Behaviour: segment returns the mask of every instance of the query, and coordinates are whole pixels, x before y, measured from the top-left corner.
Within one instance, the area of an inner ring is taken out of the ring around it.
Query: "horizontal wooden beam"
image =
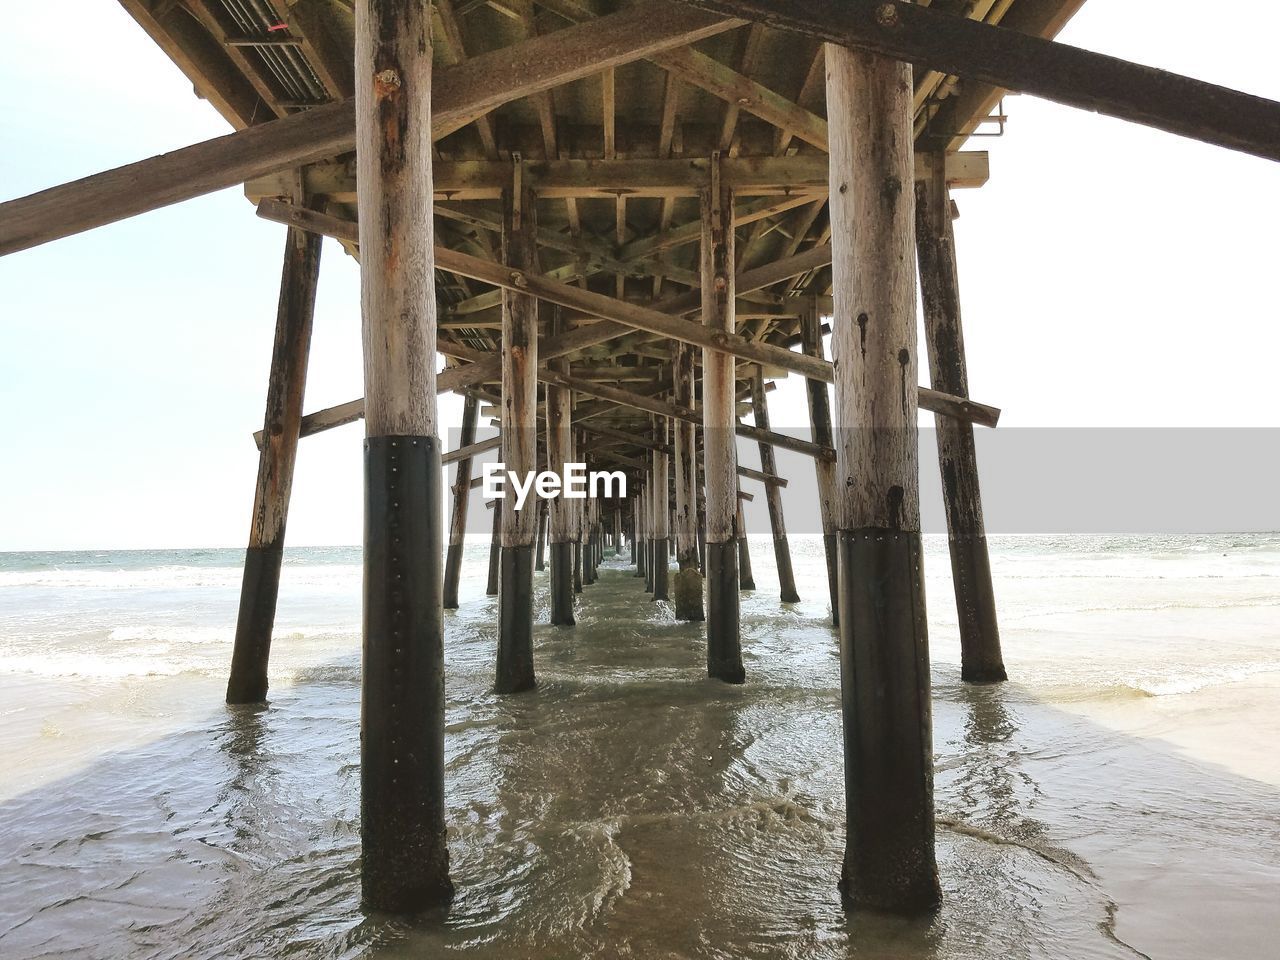
[[[612,298],[437,246],[436,268],[560,304],[589,317],[600,317],[615,324],[602,329],[582,328],[562,337],[578,335],[574,349],[580,349],[595,336],[598,342],[620,336],[628,328],[640,329],[661,336],[728,353],[739,359],[770,366],[829,383],[835,381],[831,362],[734,334],[715,331],[671,314],[695,309],[701,297],[697,289],[672,299],[663,306],[669,313]],[[345,239],[356,235],[354,223],[274,201],[264,201],[259,207],[260,214],[292,225]],[[998,422],[999,409],[919,386],[919,407],[940,414],[994,428]],[[357,400],[303,417],[302,436],[354,421],[362,415],[363,400]],[[482,363],[446,369],[437,376],[437,389],[441,392],[493,378],[499,368],[496,356],[478,377]],[[750,272],[749,285],[758,282],[760,275],[775,271],[786,275],[770,279],[770,283],[802,272],[796,265],[805,263],[807,270],[830,261],[830,247],[819,247],[791,259],[786,267],[774,264]],[[547,359],[568,353],[540,350],[540,357]]]
[[[355,140],[353,100],[346,100],[309,110],[0,204],[0,256],[219,190],[277,171],[290,169],[354,150]],[[440,139],[504,103],[736,27],[738,21],[704,13],[664,0],[643,0],[621,11],[438,69],[432,81],[433,138]]]
[[[739,465],[737,468],[738,475],[746,478],[755,480],[769,486],[776,486],[782,488],[788,487],[788,480],[779,476]]]
[[[539,199],[642,197],[676,198],[694,197],[709,178],[709,161],[704,158],[669,159],[575,159],[525,163],[525,170]],[[805,197],[811,200],[825,196],[828,189],[828,163],[826,154],[798,154],[779,157],[730,157],[722,160],[723,174],[738,196]],[[433,165],[434,193],[439,200],[496,200],[510,182],[510,162],[476,160],[472,161],[440,161]],[[304,181],[308,194],[343,203],[356,202],[355,170],[351,164],[326,164],[307,170]],[[951,188],[982,187],[989,178],[989,154],[984,151],[964,151],[947,156],[946,175]],[[251,201],[291,195],[292,173],[260,177],[245,184],[245,192]],[[924,179],[928,170],[921,160],[917,165],[917,175]]]
[[[436,268],[534,296],[591,315],[601,317],[661,336],[729,354],[738,359],[772,366],[828,383],[834,382],[832,363],[828,361],[798,353],[767,343],[751,340],[739,334],[712,330],[700,324],[525,272],[511,270],[493,262],[437,247]],[[996,426],[1000,412],[994,407],[920,387],[919,406],[932,412],[986,426]]]
[[[482,454],[500,447],[501,443],[501,436],[497,436],[444,453],[441,457],[441,463],[447,464]]]
[[[568,318],[587,322],[564,334],[539,340],[539,359],[546,360],[568,355],[632,333],[633,327],[608,320],[596,320],[593,314],[575,313]],[[258,204],[258,215],[266,219],[353,243],[358,242],[358,229],[355,222],[273,200],[265,200]],[[785,259],[739,273],[734,284],[739,294],[756,290],[824,266],[830,262],[830,247],[823,245]],[[444,369],[437,377],[437,392],[455,391],[498,377],[500,370],[498,357],[494,354],[465,365]],[[361,416],[362,401],[358,400],[303,417],[302,435],[352,422]],[[701,309],[701,294],[697,289],[666,298],[652,305],[654,310],[673,315],[685,314]],[[452,342],[440,339],[440,352],[450,353],[456,350]]]
[[[894,0],[684,0],[696,8],[726,16],[739,17],[848,47],[866,50],[970,80],[1028,94],[1280,162],[1280,103],[1225,87],[947,13],[935,8]]]

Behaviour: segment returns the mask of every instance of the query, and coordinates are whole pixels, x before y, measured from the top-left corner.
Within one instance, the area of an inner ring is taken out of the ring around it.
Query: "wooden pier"
[[[918,410],[934,414],[965,681],[1005,680],[980,489],[975,427],[994,428],[1000,410],[969,396],[954,234],[954,193],[988,181],[988,155],[968,146],[1006,90],[1022,92],[1280,161],[1280,105],[1259,98],[1053,41],[1084,0],[499,0],[119,1],[234,129],[226,136],[0,204],[0,256],[238,184],[261,217],[286,225],[284,267],[227,702],[263,702],[296,451],[301,438],[364,419],[365,551],[361,774],[364,902],[370,910],[410,913],[450,900],[444,782],[444,609],[458,607],[473,458],[496,448],[509,471],[559,473],[571,462],[627,475],[625,497],[492,502],[488,592],[497,597],[495,691],[536,696],[534,577],[547,553],[551,625],[572,629],[609,549],[628,552],[651,600],[704,630],[708,677],[746,684],[739,591],[754,587],[741,501],[764,496],[782,604],[813,594],[828,602],[840,649],[848,836],[840,887],[847,905],[916,914],[936,908],[930,688],[919,505]],[[305,414],[304,391],[322,236],[334,237],[360,263],[365,395]],[[816,484],[827,586],[798,585],[792,567],[777,449],[811,458]],[[774,430],[767,396],[776,379],[805,379],[809,437]],[[442,450],[437,394],[464,397],[458,447]],[[497,412],[499,437],[475,441],[485,404]],[[926,344],[917,344],[916,291],[920,291]],[[759,465],[738,461],[754,444]]]

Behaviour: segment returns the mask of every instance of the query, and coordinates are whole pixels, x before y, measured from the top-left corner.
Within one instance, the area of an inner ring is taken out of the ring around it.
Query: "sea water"
[[[359,909],[359,548],[300,548],[286,552],[266,710],[222,705],[237,608],[242,551],[218,550],[0,554],[0,958],[545,957],[1255,958],[1275,955],[1280,926],[1280,619],[1280,536],[1221,536],[992,538],[992,560],[1010,683],[976,687],[959,683],[959,651],[945,539],[925,538],[933,675],[938,856],[945,903],[935,918],[909,921],[841,911],[836,889],[844,838],[838,663],[819,539],[791,539],[801,604],[780,605],[769,537],[752,538],[757,590],[741,594],[746,685],[734,688],[704,678],[704,628],[675,622],[670,605],[651,601],[623,552],[578,599],[577,627],[536,629],[537,691],[508,698],[492,693],[497,601],[484,595],[488,543],[468,544],[459,611],[446,612],[448,830],[456,897],[450,909],[410,921],[364,916]],[[545,624],[549,610],[546,574],[537,575],[536,618]]]

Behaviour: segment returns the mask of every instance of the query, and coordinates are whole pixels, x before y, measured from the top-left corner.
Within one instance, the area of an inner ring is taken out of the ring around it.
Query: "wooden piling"
[[[814,457],[824,549],[827,571],[831,613],[833,625],[839,626],[837,529],[837,501],[838,491],[836,463],[821,457]],[[824,447],[834,447],[829,395],[826,382],[808,377],[806,383],[812,435],[811,441]],[[824,360],[821,319],[815,298],[809,296],[801,311],[801,350],[807,355]]]
[[[499,596],[502,525],[502,516],[501,501],[495,501],[491,520],[492,528],[486,589],[486,596]]]
[[[298,443],[321,251],[321,236],[290,228],[287,233],[272,358],[248,547],[246,552],[232,660],[226,695],[227,703],[254,703],[265,701],[268,689],[268,664],[283,556],[284,536]]]
[[[548,500],[551,572],[551,624],[564,626],[574,625],[574,502],[560,496]],[[549,383],[546,387],[545,417],[548,469],[556,471],[564,482],[565,464],[574,462],[572,420],[572,392],[567,388]],[[564,331],[563,310],[557,306],[552,308],[549,319],[551,335],[557,335]],[[551,369],[568,373],[569,362],[566,358],[549,361]]]
[[[665,601],[669,599],[669,499],[668,456],[665,451],[653,450],[651,455],[654,480],[653,485],[654,537],[655,553],[653,601]],[[654,423],[654,437],[657,442],[664,445],[668,443],[668,419],[663,417],[656,417]]]
[[[453,504],[444,578],[443,605],[444,609],[457,609],[459,605],[459,585],[465,542],[466,524],[470,495],[472,457],[465,457],[457,462],[453,490]],[[467,394],[464,399],[463,412],[458,447],[461,451],[475,442],[479,402],[473,394]]]
[[[596,581],[593,543],[594,523],[592,512],[592,501],[585,499],[578,502],[579,520],[579,551],[581,556],[582,580],[583,585],[591,585]],[[586,449],[583,435],[580,431],[576,437],[577,449],[581,451]]]
[[[999,682],[1007,679],[1001,648],[980,491],[973,425],[941,416],[934,417],[962,654],[962,680],[969,682]],[[934,154],[927,156],[927,177],[916,182],[916,239],[924,318],[924,326],[932,389],[968,397],[967,367],[963,335],[951,203],[944,170],[945,156]]]
[[[698,556],[697,502],[698,496],[697,479],[698,475],[695,424],[678,419],[673,421],[675,465],[675,511],[673,521],[678,569],[674,591],[676,617],[681,620],[699,622],[704,621],[703,588]],[[678,341],[672,343],[673,399],[676,404],[690,408],[694,407],[694,347]]]
[[[703,350],[703,426],[706,514],[706,548],[708,675],[732,683],[742,683],[745,678],[740,648],[737,538],[736,409],[735,361],[733,355],[705,346]],[[700,190],[701,228],[701,292],[703,323],[709,329],[730,335],[735,332],[735,307],[733,190],[721,175],[721,159],[718,153],[711,158],[708,185]]]
[[[644,514],[645,492],[642,478],[637,484],[637,489],[633,504],[635,530],[633,547],[636,569],[635,576],[642,579],[647,578],[647,533]]]
[[[749,540],[747,534],[741,498],[736,499],[736,521],[739,576],[739,589],[743,591],[752,591],[756,589],[751,561]]]
[[[537,535],[537,497],[529,497],[520,510],[513,490],[501,499],[501,548],[499,582],[498,633],[495,689],[498,693],[515,693],[532,689],[536,684],[533,660],[533,556]],[[502,329],[501,333],[502,459],[506,470],[524,478],[537,472],[537,389],[538,301],[532,296],[506,289],[502,290]],[[513,270],[532,271],[537,267],[537,231],[535,198],[521,158],[513,157],[511,185],[503,191],[502,251],[504,263]]]
[[[362,896],[367,909],[411,914],[451,898],[444,814],[444,672],[442,592],[442,473],[437,421],[435,355],[437,332],[434,280],[431,118],[431,19],[428,5],[394,0],[357,0],[355,7],[355,98],[366,430],[361,771]]]
[[[906,913],[932,911],[941,899],[935,858],[929,662],[920,537],[917,440],[917,355],[915,311],[912,72],[908,64],[828,44],[825,49],[830,144],[829,187],[833,260],[835,389],[841,431],[836,443],[841,491],[839,549],[842,709],[844,726],[847,834],[841,889],[847,905]]]
[[[646,473],[642,510],[644,514],[645,526],[645,547],[646,573],[645,588],[646,592],[652,594],[655,588],[657,560],[655,546],[655,513],[654,509],[655,485],[653,466],[651,462]]]
[[[538,500],[537,508],[537,539],[534,562],[534,572],[542,572],[545,568],[546,541],[547,531],[547,511],[545,501]]]
[[[781,601],[789,603],[799,602],[785,527],[780,487],[772,484],[765,484],[765,490],[779,580]],[[755,425],[762,430],[771,430],[762,368],[756,365],[752,381],[751,395]],[[776,463],[772,444],[762,442],[758,444],[762,471],[771,475],[777,475]]]

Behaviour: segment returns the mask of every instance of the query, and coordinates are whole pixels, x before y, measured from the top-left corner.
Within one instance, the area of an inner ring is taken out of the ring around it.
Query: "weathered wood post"
[[[575,502],[560,496],[548,500],[551,573],[551,623],[557,625],[571,625],[575,624],[574,607],[574,576]],[[572,420],[572,392],[567,388],[550,384],[546,386],[546,438],[548,469],[559,473],[563,485],[566,464],[574,462]],[[555,337],[564,331],[563,311],[558,306],[553,308],[550,318],[550,334]],[[554,359],[548,364],[552,370],[568,374],[569,360]]]
[[[914,221],[912,73],[909,64],[829,44],[825,48],[830,147],[829,186],[833,259],[835,389],[840,432],[836,445],[841,486],[839,530],[840,642],[845,758],[847,839],[840,889],[849,905],[910,913],[932,910],[941,899],[935,858],[929,657],[924,599],[918,493],[917,360],[913,242]]]
[[[780,587],[780,598],[782,602],[799,602],[785,527],[780,488],[773,484],[764,484]],[[765,430],[771,430],[762,368],[757,365],[752,381],[751,395],[755,426]],[[758,445],[762,471],[773,476],[777,475],[776,462],[772,445],[761,441]]]
[[[530,497],[519,510],[513,490],[500,501],[502,520],[499,582],[498,633],[495,690],[499,693],[514,693],[532,689],[536,684],[533,659],[533,557],[537,534],[538,498]],[[502,290],[501,383],[503,428],[501,454],[506,470],[525,478],[537,471],[537,386],[538,300],[532,296],[506,289]],[[503,191],[502,249],[505,264],[513,270],[535,271],[537,266],[536,202],[520,157],[513,154],[511,186]]]
[[[645,525],[645,512],[644,507],[646,500],[647,492],[644,487],[642,477],[638,477],[636,485],[637,489],[633,502],[635,532],[634,536],[633,551],[636,567],[635,577],[647,580],[647,531]]]
[[[642,507],[645,526],[645,557],[646,575],[645,588],[646,592],[652,594],[655,588],[657,560],[656,562],[655,535],[656,528],[654,506],[655,486],[653,466],[652,461],[647,467]]]
[[[486,596],[499,596],[500,565],[502,528],[502,505],[500,500],[495,500],[492,505],[492,528],[486,591]]]
[[[547,527],[547,510],[545,501],[539,500],[536,507],[537,511],[537,542],[535,551],[534,570],[539,573],[545,569],[545,562]]]
[[[651,457],[654,480],[654,517],[655,525],[654,536],[655,552],[653,601],[668,601],[669,571],[669,523],[668,492],[669,486],[667,453],[661,450],[654,450]],[[657,442],[664,445],[668,442],[668,417],[656,417],[654,437]]]
[[[574,568],[573,573],[573,588],[575,593],[583,592],[584,581],[583,556],[582,542],[585,523],[585,510],[582,501],[574,499],[572,503],[573,545]],[[582,445],[580,434],[575,429],[573,433],[574,451],[584,450],[586,446]]]
[[[623,531],[621,501],[615,501],[612,513],[612,540],[615,557],[621,555],[623,544]]]
[[[972,423],[938,415],[934,417],[962,654],[962,680],[970,682],[995,682],[1007,680],[1002,655],[983,514]],[[945,155],[932,153],[927,157],[928,177],[916,183],[916,238],[931,388],[962,397],[969,396],[950,195],[945,176]]]
[[[697,534],[699,557],[699,570],[705,581],[707,573],[707,537],[705,503],[700,502],[698,514]]]
[[[234,645],[226,698],[228,703],[254,703],[266,700],[270,649],[282,564],[285,529],[298,443],[320,261],[322,236],[291,228],[287,232],[263,430],[248,546],[246,552]]]
[[[827,569],[832,621],[834,625],[839,626],[837,529],[837,471],[835,462],[819,457],[814,457],[824,549]],[[813,443],[834,448],[829,395],[826,382],[806,377],[806,382]],[[802,353],[823,359],[822,324],[815,299],[810,297],[802,308],[801,323]]]
[[[592,519],[589,499],[577,500],[577,528],[578,544],[575,561],[581,585],[591,585],[594,581],[594,568],[591,552]],[[575,433],[575,448],[581,457],[581,463],[586,461],[585,451],[589,448],[586,436],[580,428]],[[576,584],[576,588],[581,592],[581,586]]]
[[[465,546],[466,521],[469,507],[472,457],[465,457],[457,462],[453,490],[453,504],[444,578],[443,605],[444,609],[457,609],[459,605],[459,587],[462,562]],[[458,445],[460,449],[472,445],[475,441],[479,402],[473,394],[467,394],[464,399],[463,413]]]
[[[708,675],[732,683],[742,683],[745,678],[740,648],[737,545],[736,404],[735,361],[733,355],[710,348],[703,348],[703,411],[706,518],[706,573],[708,596]],[[721,175],[719,153],[715,153],[710,164],[710,184],[700,190],[701,222],[701,291],[703,323],[712,330],[735,333],[735,313],[733,191]]]
[[[745,591],[753,591],[757,588],[754,579],[750,553],[750,546],[745,523],[741,497],[736,495],[741,489],[737,486],[735,497],[735,520],[736,524],[739,573],[739,589]]]
[[[590,499],[583,499],[579,505],[580,524],[579,531],[579,537],[582,573],[582,581],[584,585],[592,585],[595,581],[595,572],[592,541],[594,524]],[[579,450],[586,450],[583,434],[579,433],[577,439]]]
[[[675,485],[675,501],[674,528],[678,571],[675,580],[675,614],[677,619],[696,622],[704,621],[702,577],[699,570],[697,514],[698,487],[697,480],[698,475],[695,424],[677,419],[674,423]],[[672,345],[672,366],[675,403],[686,408],[694,408],[694,372],[695,358],[693,346],[675,341]]]
[[[597,579],[596,546],[596,535],[597,525],[596,521],[595,500],[588,499],[583,502],[584,517],[583,538],[584,574],[584,583],[589,585],[595,583]]]
[[[361,769],[362,894],[367,909],[407,913],[445,902],[451,897],[444,810],[444,690],[441,493],[443,484],[436,404],[435,345],[437,332],[434,280],[431,109],[431,12],[428,4],[401,0],[358,0],[355,9],[356,132],[366,428]]]

